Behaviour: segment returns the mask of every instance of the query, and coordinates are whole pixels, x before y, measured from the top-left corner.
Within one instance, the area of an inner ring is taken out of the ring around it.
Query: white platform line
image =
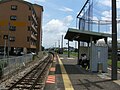
[[[108,67],[107,69],[111,71],[112,69]],[[118,71],[116,72],[120,74],[120,71]]]

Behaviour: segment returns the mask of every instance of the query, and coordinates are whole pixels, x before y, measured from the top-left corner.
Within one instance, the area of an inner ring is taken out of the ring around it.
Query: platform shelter
[[[74,41],[72,40],[78,41],[78,62],[80,58],[82,53],[84,53],[88,56],[87,57],[90,61],[90,70],[93,72],[97,72],[99,69],[100,66],[102,72],[107,72],[107,65],[108,55],[108,51],[107,38],[112,36],[110,35],[112,34],[109,34],[103,33],[90,31],[84,30],[85,31],[77,29],[69,28],[65,36],[65,40],[66,39],[70,41]],[[96,42],[100,39],[104,39],[105,43],[101,45]],[[80,42],[85,42],[88,44],[86,45],[80,46]]]

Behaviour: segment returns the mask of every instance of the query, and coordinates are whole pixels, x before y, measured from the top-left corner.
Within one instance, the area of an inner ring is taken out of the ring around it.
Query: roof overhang
[[[70,40],[68,41],[73,41],[73,40],[77,41],[90,42],[90,38],[92,37],[92,40],[95,41],[103,38],[108,39],[106,38],[111,37],[111,34],[102,33],[98,32],[89,31],[85,31],[77,29],[69,28],[64,38]]]

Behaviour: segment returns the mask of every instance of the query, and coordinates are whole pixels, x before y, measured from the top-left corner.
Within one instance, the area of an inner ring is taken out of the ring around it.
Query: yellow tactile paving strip
[[[59,63],[61,70],[63,80],[64,84],[65,90],[74,90],[74,89],[70,80],[66,71],[62,62],[59,57],[60,56],[57,56],[58,58]]]

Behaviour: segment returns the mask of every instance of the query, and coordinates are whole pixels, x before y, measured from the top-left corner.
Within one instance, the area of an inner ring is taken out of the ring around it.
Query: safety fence
[[[33,55],[31,54],[26,54],[26,55],[15,57],[10,58],[0,59],[0,77],[10,74],[20,69],[24,66],[29,62],[33,60]]]

